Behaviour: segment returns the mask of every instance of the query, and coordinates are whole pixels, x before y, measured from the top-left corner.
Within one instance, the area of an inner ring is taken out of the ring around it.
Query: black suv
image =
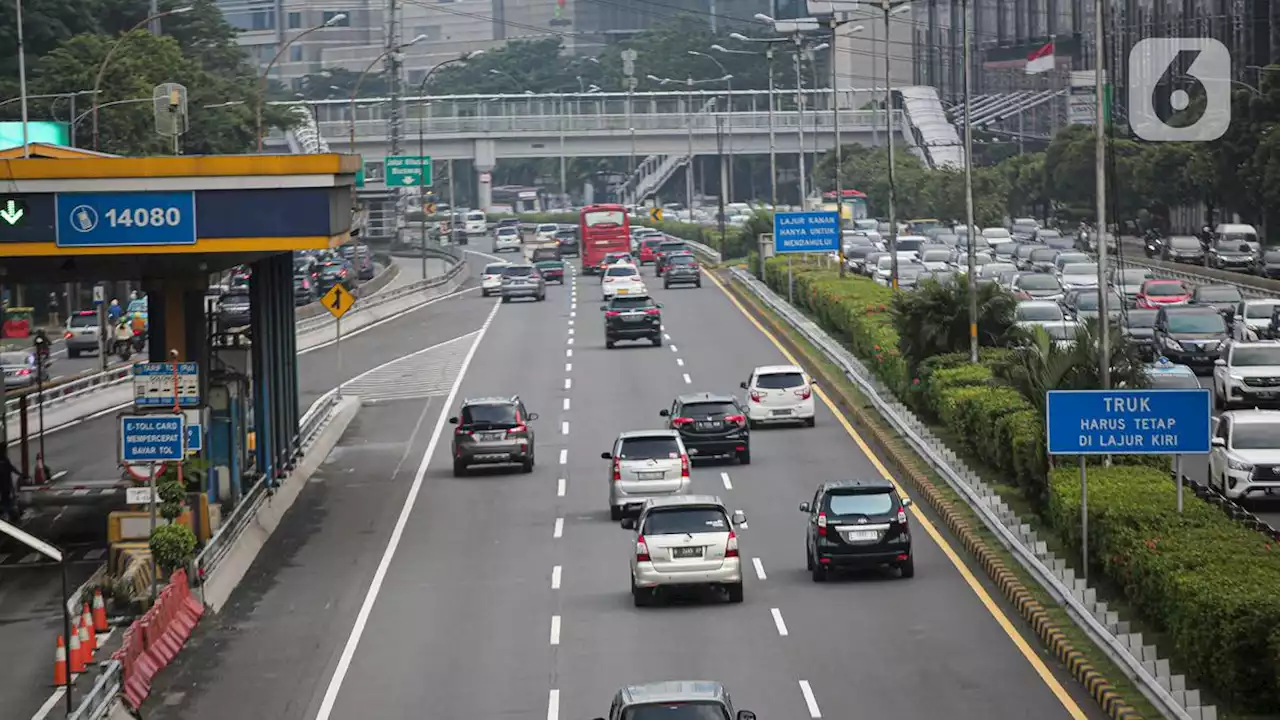
[[[450,423],[456,425],[452,442],[453,472],[455,476],[464,476],[471,465],[518,464],[524,473],[532,472],[535,461],[535,435],[528,423],[538,418],[537,413],[529,413],[518,395],[507,398],[489,397],[464,400],[459,416],[449,418]]]
[[[700,267],[695,257],[690,253],[680,253],[665,257],[664,289],[676,284],[692,284],[696,287],[701,287],[701,274]]]
[[[657,276],[661,276],[665,270],[668,258],[673,255],[691,252],[690,248],[684,241],[664,241],[654,248],[655,262],[655,271]]]
[[[654,346],[662,346],[661,315],[661,304],[657,303],[650,297],[637,295],[616,296],[600,308],[604,314],[606,348],[613,349],[618,340],[650,340]]]
[[[1172,363],[1186,365],[1202,371],[1210,370],[1221,355],[1229,335],[1223,314],[1210,307],[1161,307],[1156,318],[1152,336],[1153,351],[1156,357],[1167,357]]]
[[[667,419],[668,427],[679,432],[682,440],[691,458],[702,459],[713,457],[737,458],[740,464],[750,464],[750,432],[745,410],[733,396],[707,393],[680,395],[674,400],[670,409],[661,410],[659,415]]]
[[[885,478],[833,481],[820,484],[811,502],[802,503],[798,508],[809,515],[806,534],[806,563],[814,582],[824,582],[831,568],[860,568],[888,566],[898,569],[902,578],[914,577],[914,560],[911,550],[911,536],[907,513],[912,501],[899,496],[894,486]]]
[[[555,238],[558,245],[561,256],[566,257],[571,256],[576,257],[580,257],[580,246],[577,229],[562,229],[555,232]]]

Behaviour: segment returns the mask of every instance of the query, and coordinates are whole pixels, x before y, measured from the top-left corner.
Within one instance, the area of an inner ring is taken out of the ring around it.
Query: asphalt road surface
[[[664,679],[715,679],[726,683],[737,705],[767,718],[830,717],[1081,718],[1102,716],[1086,695],[1023,634],[1021,624],[964,562],[938,522],[921,511],[914,516],[917,575],[911,581],[873,572],[821,585],[810,582],[802,560],[805,518],[797,509],[821,480],[883,474],[883,468],[822,404],[814,428],[763,430],[753,435],[753,465],[698,465],[693,472],[695,492],[715,493],[749,517],[740,537],[746,575],[745,603],[733,606],[713,598],[642,610],[632,607],[627,577],[634,536],[607,518],[608,463],[599,457],[621,430],[659,427],[658,413],[676,394],[700,390],[733,392],[754,366],[786,362],[780,350],[709,280],[701,289],[664,290],[650,279],[652,292],[663,304],[667,343],[604,349],[598,279],[587,278],[548,290],[547,301],[505,304],[475,296],[457,299],[454,319],[413,328],[404,344],[428,351],[410,361],[435,367],[433,391],[371,379],[365,383],[379,401],[366,405],[249,572],[220,617],[205,619],[177,662],[159,675],[145,713],[151,719],[211,720],[241,716],[318,720],[376,717],[583,719],[606,715],[614,691],[623,684]],[[530,475],[499,470],[452,477],[447,418],[464,397],[517,394],[536,414],[537,467]],[[460,338],[440,347],[442,335]]]
[[[33,715],[50,693],[54,639],[60,631],[60,575],[57,568],[34,557],[7,537],[0,540],[0,648],[23,648],[0,676],[0,716],[24,720]],[[299,356],[300,400],[303,409],[334,386],[386,361],[418,348],[406,338],[423,327],[426,337],[444,338],[460,305],[445,299],[343,340],[342,364],[331,345]],[[65,482],[110,481],[120,474],[114,454],[116,429],[113,413],[45,436],[50,466],[69,471]],[[105,523],[98,507],[71,507],[38,514],[24,522],[24,529],[69,549],[71,588],[82,584],[105,559]],[[412,279],[420,276],[420,265],[412,262],[413,268],[402,268],[402,275]],[[476,275],[483,267],[484,257],[472,264]],[[460,300],[477,293],[462,293]]]

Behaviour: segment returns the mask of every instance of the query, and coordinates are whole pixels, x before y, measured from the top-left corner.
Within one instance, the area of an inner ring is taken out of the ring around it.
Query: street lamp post
[[[727,82],[728,101],[727,99],[728,114],[725,125],[726,135],[725,148],[728,154],[727,183],[728,200],[732,201],[733,196],[734,174],[733,143],[733,127],[732,123],[733,111],[733,93],[732,82],[730,78]],[[723,64],[716,57],[704,52],[689,50],[688,55],[707,58],[715,64],[724,76],[731,77]]]
[[[729,37],[740,42],[762,42],[767,44],[765,55],[767,64],[768,80],[768,119],[771,207],[775,209],[778,203],[777,192],[777,176],[776,143],[774,117],[775,99],[774,54],[774,43],[784,41],[786,38],[769,38],[763,39],[749,38],[739,33],[731,33]],[[756,54],[746,51],[730,50],[718,45],[713,45],[711,49],[728,54]]]
[[[722,77],[702,80],[696,80],[690,77],[683,81],[678,81],[671,78],[663,78],[651,74],[646,77],[652,81],[665,85],[682,82],[687,86],[689,94],[686,100],[686,111],[689,115],[687,124],[688,152],[688,160],[686,164],[686,176],[688,211],[692,219],[694,193],[694,173],[693,166],[694,160],[692,91],[696,85],[731,81],[733,77],[730,73]]]
[[[379,53],[364,69],[358,77],[350,98],[349,153],[355,154],[356,128],[356,104],[363,81],[376,64],[388,55],[413,45],[427,38],[426,34],[420,34],[408,42],[388,48]]]
[[[260,77],[258,97],[256,99],[256,140],[258,153],[263,152],[263,121],[262,117],[269,73],[286,49],[299,40],[310,34],[337,24],[345,20],[347,16],[343,13],[339,13],[323,23],[300,32],[281,46],[262,72]]]
[[[969,31],[969,0],[962,1],[963,84],[964,120],[964,160],[966,216],[968,244],[967,253],[967,280],[969,300],[970,361],[977,364],[979,357],[978,314],[976,267],[976,259],[977,251],[974,233],[974,210],[972,180],[971,56],[971,39]]]
[[[21,104],[21,128],[24,159],[30,157],[28,102],[23,25],[22,0],[15,0],[17,50],[19,71],[19,97]]]
[[[888,218],[890,238],[889,249],[891,256],[891,285],[895,294],[899,289],[899,267],[897,249],[896,192],[896,178],[893,127],[893,106],[892,97],[891,58],[889,54],[890,17],[909,8],[909,3],[913,0],[901,0],[897,2],[890,0],[881,0],[880,7],[883,13],[883,27],[885,35],[885,82],[884,99],[886,114],[886,133],[888,168],[889,198],[888,205]]]
[[[425,119],[427,107],[426,94],[426,88],[433,75],[443,68],[456,63],[465,62],[483,53],[483,51],[466,52],[453,59],[447,60],[430,69],[425,75],[421,81],[418,93],[420,104],[418,136],[419,148],[419,157],[425,156]],[[421,229],[422,261],[422,275],[425,280],[427,276],[427,225],[426,218],[424,213]],[[451,196],[450,203],[450,242],[452,242],[453,227],[452,222],[454,210]],[[452,189],[452,170],[450,166],[450,186]]]
[[[93,120],[93,147],[95,151],[99,150],[99,138],[98,109],[100,105],[98,101],[100,86],[106,70],[117,49],[138,29],[164,17],[185,13],[192,10],[193,6],[185,6],[157,13],[148,16],[133,26],[112,44],[99,67],[94,83],[92,112]]]

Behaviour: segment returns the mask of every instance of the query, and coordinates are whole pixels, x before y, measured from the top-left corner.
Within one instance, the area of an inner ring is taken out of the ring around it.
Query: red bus
[[[615,252],[630,252],[630,231],[628,214],[625,206],[617,204],[597,204],[585,207],[581,210],[579,233],[583,274],[595,274],[600,271],[600,265],[607,254]]]

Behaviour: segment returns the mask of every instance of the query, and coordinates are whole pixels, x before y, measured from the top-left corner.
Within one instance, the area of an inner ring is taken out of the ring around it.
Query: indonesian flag
[[[1055,65],[1055,50],[1054,41],[1050,42],[1035,50],[1028,55],[1024,70],[1028,74],[1038,74],[1048,72],[1054,69]]]

